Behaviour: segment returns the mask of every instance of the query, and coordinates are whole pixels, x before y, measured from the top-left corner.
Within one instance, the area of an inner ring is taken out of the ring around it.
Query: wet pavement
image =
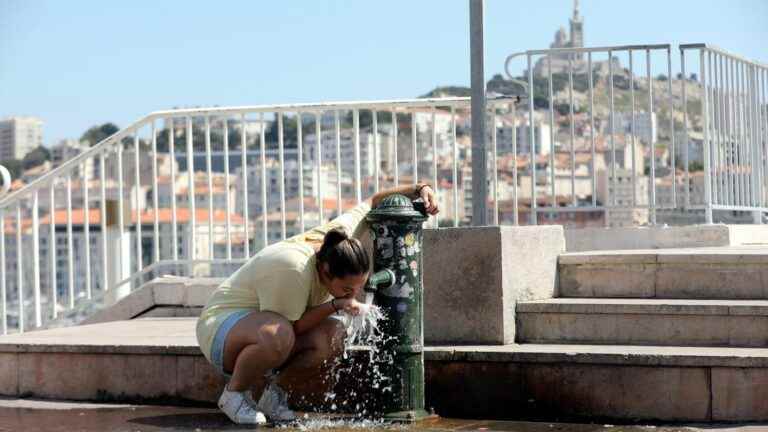
[[[100,432],[107,431],[145,432],[168,431],[249,431],[255,428],[233,424],[215,408],[119,405],[36,401],[3,398],[0,402],[0,432],[35,431],[45,432],[64,431]],[[304,416],[295,424],[274,426],[279,432],[320,430],[330,432],[355,432],[365,430],[415,432],[475,431],[484,432],[502,431],[507,432],[654,432],[701,431],[768,432],[768,424],[728,425],[623,425],[535,422],[466,420],[440,418],[425,421],[415,425],[390,425],[372,421],[354,420],[313,414]]]

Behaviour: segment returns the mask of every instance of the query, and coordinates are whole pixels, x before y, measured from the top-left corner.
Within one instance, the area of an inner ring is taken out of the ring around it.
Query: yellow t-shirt
[[[368,252],[372,254],[371,240],[367,223],[363,220],[370,209],[369,203],[364,202],[328,223],[262,249],[226,280],[212,293],[197,322],[196,334],[201,350],[210,361],[210,351],[213,339],[219,327],[230,313],[240,310],[272,311],[279,314],[291,321],[297,321],[309,307],[313,307],[330,300],[330,295],[326,287],[320,283],[315,264],[315,250],[311,244],[321,245],[326,232],[335,228],[343,228],[349,235],[360,240]]]

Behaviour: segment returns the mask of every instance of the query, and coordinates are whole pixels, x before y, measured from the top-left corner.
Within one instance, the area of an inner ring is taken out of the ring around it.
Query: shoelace
[[[281,413],[285,413],[292,410],[288,407],[287,398],[287,394],[285,391],[275,384],[270,385],[271,390],[275,395],[276,407],[276,411],[279,411]]]
[[[255,417],[258,413],[257,409],[250,402],[250,398],[246,397],[242,401],[236,412],[238,414],[244,414],[250,417]]]

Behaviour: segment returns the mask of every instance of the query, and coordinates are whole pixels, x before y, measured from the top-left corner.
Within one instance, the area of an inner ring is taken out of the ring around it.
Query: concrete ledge
[[[565,234],[567,251],[571,252],[597,250],[674,248],[738,246],[749,245],[768,245],[768,225],[695,225],[694,226],[668,227],[595,228],[566,230]]]
[[[559,313],[582,314],[629,314],[652,315],[703,315],[726,316],[730,315],[739,316],[768,316],[768,301],[764,300],[687,300],[665,299],[620,299],[576,298],[558,298],[554,299],[522,302],[517,305],[517,313]]]
[[[522,362],[536,362],[551,363],[568,362],[646,366],[650,365],[692,367],[707,366],[730,367],[768,367],[768,349],[754,348],[727,348],[609,345],[510,344],[502,345],[446,346],[430,346],[425,348],[426,360],[435,361]],[[112,322],[93,325],[28,332],[20,335],[9,335],[0,337],[0,360],[6,355],[9,362],[0,362],[0,374],[5,366],[12,369],[16,353],[63,353],[151,355],[157,354],[202,356],[195,337],[195,318],[143,318],[135,320]]]
[[[665,250],[606,251],[583,253],[568,253],[560,256],[558,265],[559,277],[558,295],[565,297],[616,297],[698,299],[768,299],[768,248],[748,247],[732,247],[728,248],[714,248]]]
[[[15,353],[82,353],[105,354],[152,354],[201,355],[197,342],[195,332],[196,318],[143,318],[141,319],[109,322],[28,332],[22,334],[8,335],[0,337],[0,352]]]
[[[562,254],[559,259],[559,265],[610,264],[657,264],[678,263],[687,264],[691,263],[710,264],[768,264],[768,248],[760,247],[724,247],[722,248],[689,248],[648,250],[644,249],[636,250],[612,250],[585,252],[567,253]]]
[[[615,344],[620,345],[692,346],[711,347],[768,347],[768,317],[764,301],[759,302],[760,306],[753,305],[739,306],[718,305],[716,301],[674,302],[655,300],[556,299],[559,301],[520,304],[517,316],[517,343]]]

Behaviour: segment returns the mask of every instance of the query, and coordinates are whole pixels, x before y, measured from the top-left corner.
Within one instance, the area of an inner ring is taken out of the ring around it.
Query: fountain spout
[[[374,293],[381,288],[386,288],[391,286],[396,280],[394,272],[390,269],[386,268],[379,271],[370,276],[365,286],[364,290],[368,293]]]

